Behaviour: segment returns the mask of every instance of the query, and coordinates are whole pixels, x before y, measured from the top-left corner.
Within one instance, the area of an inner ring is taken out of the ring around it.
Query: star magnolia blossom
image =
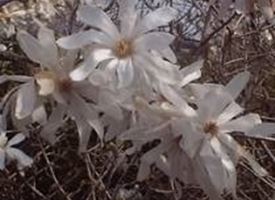
[[[14,160],[16,160],[18,169],[20,170],[31,165],[33,162],[32,158],[31,158],[25,154],[25,153],[13,146],[18,144],[22,142],[25,138],[25,137],[26,136],[21,133],[17,134],[12,138],[9,141],[6,135],[6,124],[2,115],[0,115],[0,168],[2,171],[5,167],[5,163]]]
[[[240,157],[244,157],[255,171],[261,176],[266,176],[267,172],[254,161],[253,157],[242,148],[233,138],[229,133],[236,132],[248,132],[261,122],[260,117],[256,114],[250,114],[236,118],[243,110],[234,100],[242,90],[248,80],[249,73],[245,72],[238,75],[225,86],[207,86],[193,85],[193,89],[198,91],[203,88],[203,92],[198,96],[195,102],[197,107],[196,110],[189,106],[186,102],[180,95],[170,88],[166,88],[165,98],[171,102],[162,103],[158,106],[150,105],[145,102],[141,103],[149,112],[146,117],[143,117],[144,121],[160,118],[156,120],[156,126],[149,125],[138,127],[121,135],[120,139],[132,140],[134,145],[139,148],[145,143],[154,139],[161,139],[161,144],[142,156],[140,169],[138,175],[138,179],[143,179],[150,174],[150,165],[154,163],[172,179],[177,178],[188,183],[199,183],[211,199],[221,199],[224,190],[236,195],[236,171],[235,167],[237,162]]]
[[[157,83],[158,81],[173,84],[180,80],[178,73],[178,66],[162,59],[163,57],[172,62],[176,62],[176,58],[172,50],[170,49],[169,44],[174,40],[174,36],[168,33],[151,31],[159,27],[166,25],[177,16],[177,11],[170,7],[159,8],[140,19],[134,8],[136,1],[132,1],[120,0],[120,6],[119,16],[120,22],[120,28],[118,29],[108,16],[100,9],[96,7],[81,5],[77,13],[78,19],[94,28],[100,29],[98,30],[92,29],[74,34],[70,36],[59,39],[57,42],[60,46],[66,49],[75,49],[83,47],[87,45],[91,45],[91,51],[89,55],[81,65],[70,74],[72,79],[78,81],[83,80],[90,75],[91,82],[96,82],[97,77],[101,75],[108,79],[111,84],[120,88],[129,86],[135,82],[137,87],[141,82],[146,82],[148,85]]]
[[[68,74],[73,68],[76,54],[72,52],[68,52],[63,56],[59,56],[60,54],[56,45],[54,35],[52,31],[44,27],[41,27],[38,34],[38,39],[23,31],[20,31],[17,36],[20,46],[31,60],[41,65],[41,69],[32,77],[12,76],[8,77],[6,76],[2,77],[2,83],[4,78],[11,80],[17,80],[27,82],[21,85],[18,91],[16,103],[15,114],[20,120],[32,115],[37,118],[47,118],[40,115],[46,115],[43,104],[40,104],[38,96],[43,97],[50,97],[57,102],[57,106],[53,110],[42,130],[41,135],[52,143],[56,140],[55,132],[63,123],[65,115],[70,116],[76,123],[80,138],[80,149],[82,152],[86,148],[92,128],[96,131],[101,139],[103,138],[103,128],[98,119],[98,112],[92,104],[88,104],[82,97],[91,98],[96,97],[97,91],[88,81],[76,82],[71,79]],[[38,89],[35,83],[40,87]],[[33,113],[38,110],[40,112]],[[39,104],[39,110],[37,107]]]

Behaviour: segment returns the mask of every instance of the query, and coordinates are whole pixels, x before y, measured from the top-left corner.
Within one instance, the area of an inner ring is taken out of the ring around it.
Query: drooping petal
[[[138,51],[142,51],[155,50],[160,52],[161,51],[164,49],[167,49],[174,39],[176,37],[168,33],[162,32],[151,32],[143,35],[142,35],[134,41],[134,45],[135,47]]]
[[[150,13],[143,18],[140,22],[135,29],[134,33],[137,35],[147,32],[156,28],[160,26],[168,25],[168,24],[171,20],[175,19],[178,13],[177,10],[174,9],[170,7],[162,7]]]
[[[244,109],[237,104],[236,102],[232,102],[219,116],[216,122],[217,122],[218,126],[220,124],[222,124],[230,120],[234,117],[243,112]]]
[[[28,76],[20,75],[1,75],[0,78],[0,84],[2,84],[6,82],[6,81],[10,81],[23,82],[27,82],[32,80],[33,78]]]
[[[70,77],[75,81],[81,81],[88,77],[90,74],[100,62],[109,59],[114,58],[114,55],[113,55],[111,50],[109,49],[98,49],[91,53],[88,57],[80,66],[70,73]]]
[[[15,115],[18,119],[22,119],[32,114],[33,111],[35,107],[37,97],[35,87],[34,80],[31,81],[26,83],[20,86],[20,88],[18,91],[17,95],[15,111]]]
[[[116,26],[114,24],[111,20],[108,15],[104,13],[101,9],[95,7],[87,6],[80,6],[77,13],[78,18],[83,22],[93,27],[97,28],[101,30],[107,34],[112,38],[115,40],[119,38],[119,33]]]
[[[64,122],[63,118],[66,110],[66,109],[67,108],[60,104],[58,104],[49,117],[48,121],[43,127],[40,133],[40,135],[50,143],[53,144],[56,142],[56,132],[59,127],[61,127]]]
[[[73,93],[70,98],[71,100],[70,109],[72,113],[73,116],[77,116],[83,120],[84,120],[94,129],[101,140],[102,140],[104,135],[103,134],[104,132],[103,127],[101,123],[98,118],[98,114],[96,110],[90,105],[87,103],[80,97],[76,94]]]
[[[226,86],[226,91],[230,93],[233,99],[236,99],[239,95],[241,92],[245,87],[249,79],[250,73],[246,71],[241,73],[240,73],[233,78]]]
[[[117,66],[118,84],[118,88],[123,88],[129,86],[132,82],[134,78],[134,71],[132,61],[131,59],[127,59],[125,60],[119,60],[119,65]]]
[[[26,136],[24,134],[20,133],[18,134],[17,134],[12,138],[8,141],[7,146],[9,147],[17,144],[23,142],[21,141],[25,140]]]
[[[236,194],[236,188],[237,178],[235,166],[234,164],[228,155],[225,151],[221,144],[216,137],[213,137],[210,142],[212,147],[215,152],[220,158],[227,175],[227,185],[226,189],[231,192],[235,197]]]
[[[90,137],[92,129],[92,127],[84,120],[80,118],[81,119],[77,118],[75,119],[79,135],[79,152],[85,152],[87,149],[88,144]]]
[[[61,47],[65,49],[78,49],[83,47],[87,45],[91,45],[92,43],[96,43],[102,45],[106,47],[111,47],[111,46],[113,43],[112,39],[110,38],[105,34],[101,32],[94,30],[91,29],[91,30],[79,32],[80,33],[76,33],[69,36],[63,37],[57,40],[57,44]]]
[[[243,147],[234,140],[233,137],[227,134],[219,134],[219,138],[228,148],[232,149],[232,151],[236,152],[237,156],[245,159],[251,167],[257,174],[258,175],[263,177],[268,175],[268,172],[262,167],[260,165],[250,153],[246,151]]]
[[[58,49],[55,40],[54,32],[51,30],[45,27],[40,27],[40,28],[38,32],[38,36],[39,42],[44,48],[46,52],[46,56],[48,56],[48,58],[53,64],[53,66],[57,66],[58,64]]]
[[[257,114],[249,114],[244,116],[243,116],[233,120],[225,123],[219,126],[220,132],[225,133],[237,131],[235,132],[246,132],[248,131],[258,124],[262,123],[261,122],[260,116]]]
[[[5,161],[6,157],[5,153],[1,148],[0,150],[0,168],[2,171],[5,167]]]
[[[20,150],[12,147],[7,148],[6,150],[8,157],[9,157],[14,160],[17,160],[17,165],[19,169],[21,169],[25,167],[31,166],[32,162],[33,164],[33,159]]]
[[[250,136],[254,136],[269,137],[275,134],[275,123],[271,123],[265,122],[261,124],[259,124],[252,129],[245,133],[246,135]]]

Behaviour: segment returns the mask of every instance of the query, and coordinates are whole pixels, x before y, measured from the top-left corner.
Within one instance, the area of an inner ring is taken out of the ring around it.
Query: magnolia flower
[[[18,144],[22,142],[25,138],[25,137],[26,136],[21,133],[17,134],[12,138],[9,141],[6,135],[7,131],[6,132],[6,127],[5,116],[1,114],[0,117],[0,168],[2,171],[5,167],[5,163],[7,162],[7,163],[13,160],[16,160],[18,169],[20,170],[31,165],[33,162],[32,158],[31,158],[25,154],[25,153],[13,146]]]
[[[166,25],[177,16],[177,11],[170,7],[160,8],[150,13],[143,18],[139,18],[137,13],[134,9],[136,1],[131,1],[121,0],[119,13],[120,26],[118,28],[102,10],[96,7],[81,5],[77,13],[78,19],[95,29],[84,31],[59,39],[57,42],[60,46],[66,49],[75,49],[83,47],[87,45],[91,45],[91,51],[89,55],[82,64],[69,75],[73,80],[80,81],[85,79],[90,75],[91,82],[96,82],[100,76],[105,78],[110,84],[115,85],[119,88],[130,86],[131,84],[136,83],[136,86],[144,82],[148,85],[153,84],[158,81],[173,84],[181,79],[177,72],[178,66],[162,59],[163,57],[172,62],[176,62],[176,58],[172,50],[170,49],[169,44],[174,40],[174,36],[168,33],[151,31],[159,27]]]
[[[229,133],[236,132],[247,132],[257,125],[261,123],[260,117],[256,114],[249,114],[236,118],[244,111],[234,100],[242,90],[248,80],[249,73],[245,72],[236,76],[225,86],[207,86],[193,85],[193,89],[201,92],[195,102],[197,109],[193,109],[176,91],[169,87],[163,88],[164,96],[169,102],[160,103],[159,106],[155,104],[149,104],[145,101],[139,101],[148,114],[144,121],[150,119],[155,119],[155,125],[143,126],[138,125],[136,129],[133,129],[123,134],[120,139],[127,139],[133,141],[133,146],[139,148],[147,142],[156,139],[160,139],[161,143],[141,157],[141,164],[138,175],[138,179],[143,179],[150,174],[150,165],[154,163],[172,179],[177,178],[188,183],[197,183],[204,189],[211,199],[220,199],[225,190],[236,196],[236,171],[235,166],[240,157],[244,157],[255,171],[261,176],[267,175],[266,171],[254,161],[253,157],[242,148],[233,138]]]
[[[66,115],[72,118],[75,122],[77,126],[80,140],[80,149],[82,152],[86,148],[92,129],[94,129],[102,140],[103,134],[103,128],[98,119],[98,112],[92,103],[87,103],[84,99],[84,97],[90,100],[96,97],[98,90],[87,81],[75,82],[69,76],[69,72],[73,69],[76,56],[76,52],[67,52],[62,54],[58,49],[56,45],[53,31],[42,26],[39,30],[37,39],[32,36],[27,32],[21,31],[18,33],[17,38],[21,47],[30,59],[34,62],[40,64],[40,69],[35,73],[33,77],[11,76],[3,76],[2,78],[3,82],[5,78],[9,80],[14,80],[27,82],[20,86],[17,95],[15,114],[20,120],[32,115],[37,122],[37,118],[45,118],[46,113],[43,105],[40,99],[45,99],[47,96],[52,101],[58,102],[57,103],[48,119],[47,123],[42,124],[43,128],[41,132],[42,136],[52,143],[56,140],[55,132],[63,123]]]

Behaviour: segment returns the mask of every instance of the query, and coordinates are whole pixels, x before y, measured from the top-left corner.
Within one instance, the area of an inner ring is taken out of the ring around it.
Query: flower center
[[[67,92],[71,91],[73,86],[72,82],[70,78],[65,78],[58,80],[58,86],[60,91],[63,92]]]
[[[214,122],[207,122],[206,124],[205,122],[203,129],[204,133],[209,134],[211,134],[213,136],[217,135],[219,130],[219,129],[216,123]]]
[[[114,51],[115,55],[120,58],[124,58],[130,56],[133,52],[133,47],[131,42],[127,40],[123,39],[121,40],[115,44]]]

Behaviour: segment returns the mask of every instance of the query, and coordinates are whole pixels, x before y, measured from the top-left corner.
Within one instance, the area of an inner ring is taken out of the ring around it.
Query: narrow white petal
[[[20,88],[18,91],[17,95],[15,111],[15,115],[18,119],[22,119],[32,114],[33,111],[35,107],[37,97],[35,87],[34,80],[31,81],[20,86]]]
[[[26,136],[24,134],[20,133],[18,134],[17,134],[12,138],[8,141],[7,146],[12,146],[22,142],[24,139],[25,141]]]
[[[32,80],[33,78],[28,76],[14,75],[1,75],[0,78],[0,84],[2,84],[6,82],[6,81],[10,81],[23,82],[27,82]]]
[[[186,116],[195,116],[196,114],[193,108],[189,106],[185,100],[172,88],[168,85],[164,84],[159,84],[159,88],[162,94],[166,99],[172,103],[182,111],[182,113]]]
[[[57,40],[57,44],[61,47],[65,49],[76,49],[81,48],[87,45],[92,45],[90,44],[95,43],[103,45],[107,47],[110,47],[112,44],[112,40],[105,34],[101,32],[97,31],[91,29],[91,30],[81,32],[73,34],[69,36],[63,37]]]
[[[46,52],[44,56],[48,56],[48,59],[54,64],[52,65],[57,65],[58,63],[58,49],[56,45],[54,33],[53,31],[45,27],[41,27],[39,30],[38,35],[39,42],[44,48]]]
[[[166,48],[162,50],[159,52],[161,55],[163,57],[170,61],[170,62],[175,63],[177,62],[177,58],[173,50],[169,47],[167,48]]]
[[[118,83],[118,88],[123,88],[129,86],[132,82],[134,78],[134,72],[133,65],[131,59],[126,59],[128,60],[121,60],[119,61],[119,65],[117,67]]]
[[[79,135],[79,152],[85,152],[87,149],[88,144],[90,137],[92,129],[90,125],[85,121],[83,119],[79,119],[77,118],[75,119]]]
[[[225,110],[219,116],[216,122],[219,124],[217,125],[222,124],[230,120],[234,117],[243,112],[244,109],[237,104],[236,102],[232,102],[229,106],[227,106]]]
[[[259,124],[252,129],[245,133],[249,136],[254,136],[269,137],[275,134],[275,123],[271,123],[265,122],[261,124]]]
[[[153,50],[162,51],[163,49],[167,49],[174,39],[176,37],[168,33],[162,32],[151,32],[143,35],[142,35],[135,40],[134,41],[134,46],[140,51],[144,51]]]
[[[32,116],[32,120],[33,122],[37,122],[42,125],[44,125],[47,121],[47,115],[44,105],[41,105],[39,106],[33,111]]]
[[[33,162],[33,159],[20,150],[15,148],[10,147],[6,149],[7,155],[12,159],[17,160],[18,163],[17,164],[18,168],[21,169],[25,167],[26,167],[30,166]]]
[[[183,87],[189,83],[201,77],[201,69],[203,66],[203,60],[201,60],[196,62],[191,64],[192,65],[187,66],[180,70],[180,71],[182,78],[179,84],[180,87]]]
[[[52,144],[54,144],[56,140],[56,132],[59,127],[61,127],[64,121],[63,119],[65,112],[66,107],[63,106],[59,104],[58,105],[53,111],[49,117],[48,121],[43,127],[40,133],[41,136],[45,139]]]
[[[85,61],[84,59],[84,62],[80,64],[80,66],[70,73],[70,77],[75,81],[81,81],[88,77],[95,68],[99,63],[105,60],[110,59],[114,57],[110,49],[98,49],[91,53]]]
[[[0,168],[2,171],[5,167],[5,161],[6,157],[5,153],[1,148],[0,150]]]
[[[107,14],[106,14],[100,9],[95,7],[87,6],[81,6],[78,10],[77,15],[80,20],[85,23],[93,27],[97,28],[101,30],[107,34],[114,39],[120,38],[119,37],[119,33],[116,27]]]
[[[256,125],[261,123],[261,120],[259,115],[257,114],[249,114],[247,115],[246,115],[220,125],[220,131],[224,133],[232,132],[236,131],[241,132],[246,132],[253,128]]]
[[[137,35],[147,32],[156,28],[160,26],[168,25],[168,24],[171,20],[175,19],[178,13],[177,10],[174,9],[170,7],[162,7],[150,13],[143,18],[137,26],[134,32]]]
[[[17,35],[17,39],[19,43],[20,46],[26,54],[32,61],[40,64],[46,67],[52,67],[56,65],[56,60],[51,60],[51,56],[47,55],[48,50],[43,46],[42,45],[38,40],[28,33],[24,31],[20,31]]]
[[[250,73],[246,71],[241,73],[240,73],[233,78],[226,86],[226,91],[230,93],[233,99],[236,99],[244,88],[249,80],[250,74]]]
[[[69,107],[71,111],[73,116],[77,116],[82,119],[86,121],[96,132],[101,140],[102,138],[103,140],[103,134],[104,132],[103,127],[101,123],[98,118],[98,114],[96,110],[90,105],[87,103],[80,97],[76,94],[72,94],[70,100],[71,98],[71,103],[70,107]]]
[[[133,33],[134,28],[136,25],[138,18],[138,14],[135,9],[135,5],[137,4],[137,0],[130,0],[132,1],[126,0],[119,0],[119,11],[120,27],[120,31],[123,36],[127,38],[130,38]]]
[[[199,114],[201,120],[204,121],[212,120],[216,120],[217,118],[224,110],[233,100],[231,96],[222,88],[217,88],[213,89],[210,89],[204,97],[200,99],[198,99],[198,116]]]

